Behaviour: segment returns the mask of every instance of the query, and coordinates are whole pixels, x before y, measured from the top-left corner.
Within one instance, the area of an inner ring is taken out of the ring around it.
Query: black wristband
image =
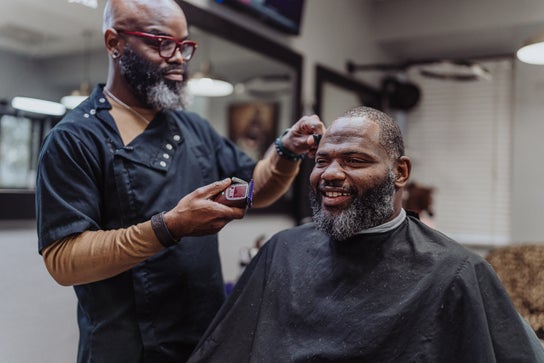
[[[152,228],[160,243],[165,247],[169,247],[177,244],[180,240],[175,239],[172,235],[168,229],[164,220],[164,215],[165,211],[160,213],[156,214],[151,217],[151,222]]]
[[[281,140],[284,135],[289,132],[290,129],[288,128],[277,138],[276,139],[274,143],[275,144],[275,148],[279,156],[284,159],[292,161],[297,161],[302,159],[305,155],[306,154],[297,154],[285,148],[282,143]]]

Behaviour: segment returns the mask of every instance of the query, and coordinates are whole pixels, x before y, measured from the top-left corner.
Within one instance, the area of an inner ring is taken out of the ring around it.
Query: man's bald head
[[[142,107],[158,110],[183,108],[185,101],[185,83],[188,78],[187,73],[187,62],[180,51],[180,42],[190,37],[186,19],[183,11],[175,0],[108,0],[104,10],[103,26],[105,46],[109,54],[109,64],[107,88],[113,92],[116,96],[129,101],[133,105],[138,104]],[[160,51],[160,40],[149,40],[155,36],[173,37],[178,41],[177,46],[170,57],[164,58]]]
[[[107,29],[117,27],[131,29],[142,28],[150,25],[163,23],[167,17],[180,16],[185,20],[184,13],[178,4],[173,0],[108,0],[106,3],[103,16],[103,33]]]

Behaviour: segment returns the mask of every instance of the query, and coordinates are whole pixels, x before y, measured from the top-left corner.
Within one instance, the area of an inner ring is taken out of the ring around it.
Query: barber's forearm
[[[298,173],[300,165],[300,161],[292,161],[281,158],[277,153],[274,148],[270,148],[263,159],[257,163],[253,174],[254,184],[254,194],[253,203],[254,207],[265,207],[271,204],[281,197],[288,189]]]
[[[87,231],[80,234],[59,240],[44,249],[42,253],[46,267],[54,279],[61,285],[75,285],[93,282],[112,277],[129,269],[158,252],[163,248],[152,229],[150,222],[146,222],[124,229],[104,231]]]

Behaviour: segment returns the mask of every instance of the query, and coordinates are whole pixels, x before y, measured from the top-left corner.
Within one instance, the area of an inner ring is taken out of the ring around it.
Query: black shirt
[[[63,237],[88,230],[107,230],[127,227],[150,219],[153,214],[173,208],[181,198],[199,187],[227,177],[237,176],[249,181],[256,163],[236,148],[233,143],[217,134],[207,121],[192,113],[167,111],[159,113],[142,133],[127,145],[123,143],[110,112],[111,107],[103,94],[102,85],[95,88],[92,95],[51,130],[44,142],[39,161],[36,199],[40,250]],[[78,300],[78,320],[80,332],[79,362],[183,362],[225,299],[216,235],[183,238],[180,244],[162,251],[131,270],[106,280],[74,287]]]

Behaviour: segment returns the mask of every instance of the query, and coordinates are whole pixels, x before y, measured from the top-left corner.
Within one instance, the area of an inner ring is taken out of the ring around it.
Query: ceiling
[[[540,0],[458,0],[454,1],[436,0],[367,0],[371,6],[374,37],[387,54],[398,59],[418,59],[416,58],[482,56],[512,54],[525,38],[544,30],[544,2]],[[35,57],[47,57],[61,54],[81,52],[89,48],[100,49],[104,46],[101,33],[102,11],[105,0],[97,0],[98,8],[94,9],[77,2],[91,3],[95,0],[0,0],[2,12],[0,12],[0,49],[22,53]],[[316,6],[326,0],[310,0],[306,6]],[[307,10],[305,15],[311,14]]]
[[[526,39],[544,31],[544,0],[456,0],[452,1],[440,0],[370,0],[372,4],[371,16],[374,38],[384,51],[391,57],[403,60],[447,58],[453,59],[504,56],[512,56]]]
[[[20,53],[39,58],[69,53],[77,53],[82,52],[90,47],[101,48],[103,44],[101,31],[102,15],[104,0],[98,0],[98,8],[94,9],[66,0],[19,0],[15,1],[9,0],[0,0],[1,7],[0,18],[0,49]]]

